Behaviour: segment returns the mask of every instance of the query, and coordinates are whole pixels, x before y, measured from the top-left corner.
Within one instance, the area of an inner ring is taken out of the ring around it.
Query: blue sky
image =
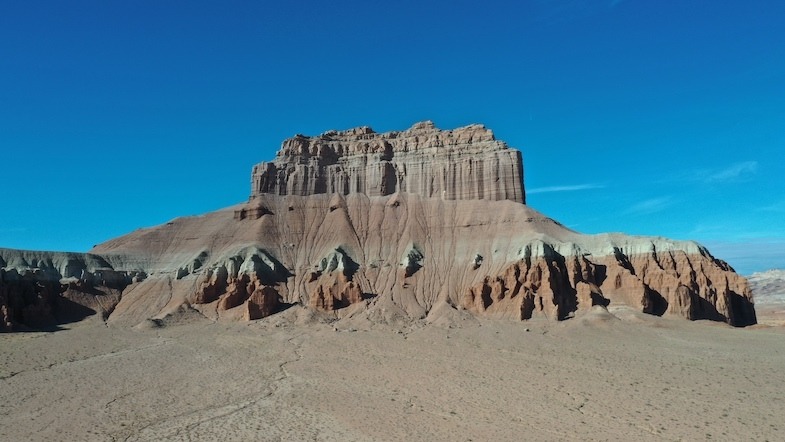
[[[744,273],[785,265],[785,160],[785,1],[534,0],[517,2],[422,2],[80,1],[0,2],[0,177],[3,191],[0,209],[0,247],[83,251],[110,238],[177,217],[208,212],[247,199],[251,165],[272,158],[283,139],[297,133],[311,134],[369,124],[378,131],[405,129],[418,120],[432,119],[442,129],[483,122],[501,139],[522,150],[529,205],[586,234],[613,231],[697,240]]]

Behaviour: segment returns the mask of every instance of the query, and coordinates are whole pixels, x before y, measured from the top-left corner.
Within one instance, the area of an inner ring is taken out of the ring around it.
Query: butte
[[[738,327],[757,323],[748,282],[697,242],[618,234],[584,235],[526,206],[522,154],[499,140],[482,124],[442,131],[429,122],[421,122],[406,130],[378,133],[367,127],[327,132],[313,138],[299,135],[284,141],[274,160],[253,166],[250,199],[245,203],[200,216],[179,218],[102,243],[87,253],[46,252],[0,249],[0,330],[47,326],[95,315],[110,324],[131,325],[189,311],[216,320],[255,320],[296,305],[338,317],[362,314],[377,322],[420,320],[432,322],[467,314],[487,318],[525,320],[539,316],[562,321],[594,306],[625,305],[644,313],[721,321]]]

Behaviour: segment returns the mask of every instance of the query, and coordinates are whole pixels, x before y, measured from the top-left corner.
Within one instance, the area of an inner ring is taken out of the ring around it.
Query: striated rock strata
[[[760,304],[785,304],[785,270],[781,269],[772,269],[762,272],[758,272],[754,273],[748,277],[751,289],[755,295],[756,302]]]
[[[96,314],[102,319],[107,319],[121,299],[122,293],[127,286],[144,278],[144,272],[115,271],[102,257],[92,254],[25,251],[6,249],[0,249],[0,331],[9,330],[17,326],[44,328],[60,323],[65,323]]]
[[[523,204],[520,153],[501,144],[481,125],[442,132],[423,122],[406,131],[377,135],[367,128],[328,133],[316,138],[295,137],[285,143],[275,162],[254,167],[254,191],[248,203],[196,217],[180,218],[103,243],[86,255],[0,250],[0,310],[5,328],[56,321],[59,298],[71,300],[106,317],[109,323],[134,325],[148,318],[160,318],[191,306],[210,319],[258,319],[296,304],[339,316],[362,314],[377,322],[417,319],[435,321],[469,313],[480,317],[522,320],[539,317],[561,320],[597,305],[624,304],[649,314],[722,321],[739,327],[757,322],[747,281],[697,243],[619,234],[585,235],[572,231]],[[453,172],[462,185],[451,185]],[[18,282],[23,273],[28,282]]]
[[[296,136],[285,141],[274,161],[260,163],[253,168],[251,199],[263,194],[287,195],[342,194],[363,193],[369,196],[384,196],[399,192],[415,193],[422,196],[451,200],[475,199],[524,201],[522,160],[520,152],[495,139],[493,133],[480,124],[447,131],[436,129],[431,122],[422,122],[402,132],[375,133],[369,126],[343,131],[330,131],[316,137]]]

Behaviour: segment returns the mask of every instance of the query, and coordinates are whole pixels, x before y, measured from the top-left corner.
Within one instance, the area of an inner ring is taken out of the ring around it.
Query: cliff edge
[[[440,130],[429,121],[419,123],[404,131],[377,133],[367,126],[343,131],[330,131],[315,137],[298,136],[285,140],[274,161],[261,163],[253,167],[251,199],[264,194],[289,195],[341,194],[362,193],[372,197],[390,195],[397,192],[415,193],[424,197],[451,200],[509,200],[525,203],[522,158],[520,152],[495,139],[493,133],[482,125],[472,125],[452,130]]]

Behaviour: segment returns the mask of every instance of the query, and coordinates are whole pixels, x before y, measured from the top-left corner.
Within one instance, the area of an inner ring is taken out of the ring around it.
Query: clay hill
[[[0,249],[0,328],[9,329],[46,326],[95,315],[111,324],[132,325],[177,314],[246,320],[261,318],[298,304],[341,317],[363,315],[376,322],[391,322],[414,319],[443,322],[470,315],[488,318],[523,320],[539,316],[561,321],[596,305],[624,304],[645,313],[722,321],[738,327],[757,323],[748,282],[698,243],[619,234],[583,235],[526,206],[521,153],[495,138],[492,132],[479,124],[445,131],[426,121],[401,132],[377,133],[366,127],[308,137],[299,135],[285,141],[275,159],[253,167],[250,199],[246,203],[201,216],[178,218],[154,228],[142,229],[98,245],[88,253],[41,252]]]
[[[785,303],[785,270],[781,269],[766,270],[768,271],[754,273],[748,277],[749,283],[755,295],[760,294],[757,298],[758,303],[772,304]]]
[[[785,270],[781,269],[774,269],[755,273],[748,277],[749,284],[756,301],[756,315],[760,324],[779,326],[785,325]]]

